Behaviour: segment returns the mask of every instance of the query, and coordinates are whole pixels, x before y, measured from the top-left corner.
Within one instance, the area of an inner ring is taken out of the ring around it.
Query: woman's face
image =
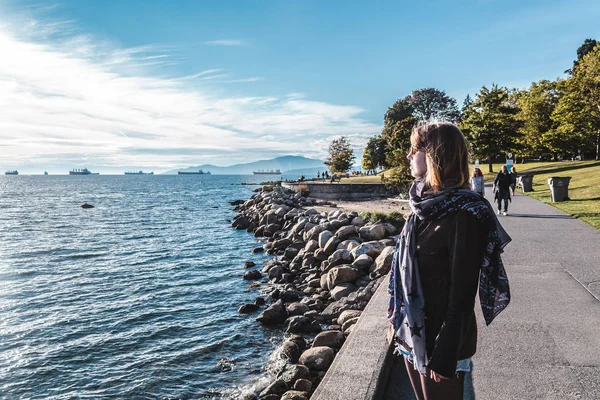
[[[426,156],[424,152],[420,151],[415,152],[411,151],[407,156],[410,161],[410,167],[411,175],[415,178],[420,178],[424,176],[427,171],[426,160]]]

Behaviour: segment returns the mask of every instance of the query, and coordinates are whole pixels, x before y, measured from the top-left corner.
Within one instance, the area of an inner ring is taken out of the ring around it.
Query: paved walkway
[[[581,221],[570,217],[547,204],[517,193],[509,207],[509,215],[498,217],[513,240],[506,248],[503,257],[511,285],[512,302],[488,328],[483,324],[480,309],[476,310],[479,326],[478,351],[474,358],[473,374],[467,380],[468,395],[464,398],[475,398],[479,400],[512,399],[600,399],[600,232]],[[400,368],[393,368],[386,399],[412,399],[405,372]],[[491,201],[491,187],[486,187],[486,193]]]

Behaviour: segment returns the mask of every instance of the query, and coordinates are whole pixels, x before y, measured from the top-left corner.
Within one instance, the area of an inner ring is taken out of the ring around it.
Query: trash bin
[[[533,175],[520,175],[519,178],[518,178],[523,192],[531,192],[532,190],[532,185]]]
[[[555,202],[560,202],[568,200],[568,187],[571,177],[551,177],[548,179],[548,183],[550,186],[552,201]]]

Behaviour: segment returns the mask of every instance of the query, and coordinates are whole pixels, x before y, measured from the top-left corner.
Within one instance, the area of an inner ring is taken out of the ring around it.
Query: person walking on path
[[[510,173],[511,179],[511,191],[513,197],[515,194],[516,185],[517,181],[518,174],[516,168],[513,166],[511,169]]]
[[[479,168],[475,168],[471,177],[470,183],[471,185],[471,189],[476,192],[482,196],[484,196],[485,190],[483,173],[482,172]]]
[[[497,175],[495,179],[493,184],[494,198],[496,200],[498,209],[497,212],[498,216],[502,212],[504,216],[508,215],[508,204],[511,200],[511,190],[512,178],[507,169],[506,165],[503,165],[501,171]],[[502,202],[504,202],[503,212],[502,210]]]
[[[475,297],[479,284],[479,296],[485,321],[488,325],[510,302],[508,280],[500,255],[510,238],[500,225],[489,202],[469,188],[468,150],[462,132],[454,124],[442,122],[422,124],[416,127],[411,135],[410,170],[415,180],[409,192],[410,213],[397,243],[393,259],[388,290],[391,296],[387,315],[394,328],[396,349],[402,355],[416,397],[420,400],[457,400],[463,398],[464,372],[470,370],[472,357],[476,352],[477,332],[474,310]]]

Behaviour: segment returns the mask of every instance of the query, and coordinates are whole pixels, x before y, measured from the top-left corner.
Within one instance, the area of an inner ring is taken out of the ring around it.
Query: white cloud
[[[242,40],[233,40],[229,39],[229,40],[224,39],[222,40],[217,40],[207,41],[203,43],[207,45],[224,46],[243,46],[247,44]]]
[[[354,106],[343,106],[308,100],[295,93],[280,98],[272,96],[230,97],[213,87],[217,83],[256,82],[261,77],[223,79],[232,75],[219,68],[205,69],[195,74],[178,78],[158,78],[142,67],[144,62],[166,63],[172,58],[167,47],[152,45],[126,49],[95,42],[91,37],[81,35],[50,41],[34,40],[0,26],[0,138],[3,148],[0,154],[0,165],[43,165],[47,163],[71,163],[75,168],[80,163],[102,167],[129,165],[163,167],[210,162],[223,165],[269,156],[301,153],[307,156],[321,157],[326,153],[329,138],[338,135],[347,135],[356,147],[380,131],[380,127],[361,118],[362,109]],[[212,82],[210,87],[201,82]]]

